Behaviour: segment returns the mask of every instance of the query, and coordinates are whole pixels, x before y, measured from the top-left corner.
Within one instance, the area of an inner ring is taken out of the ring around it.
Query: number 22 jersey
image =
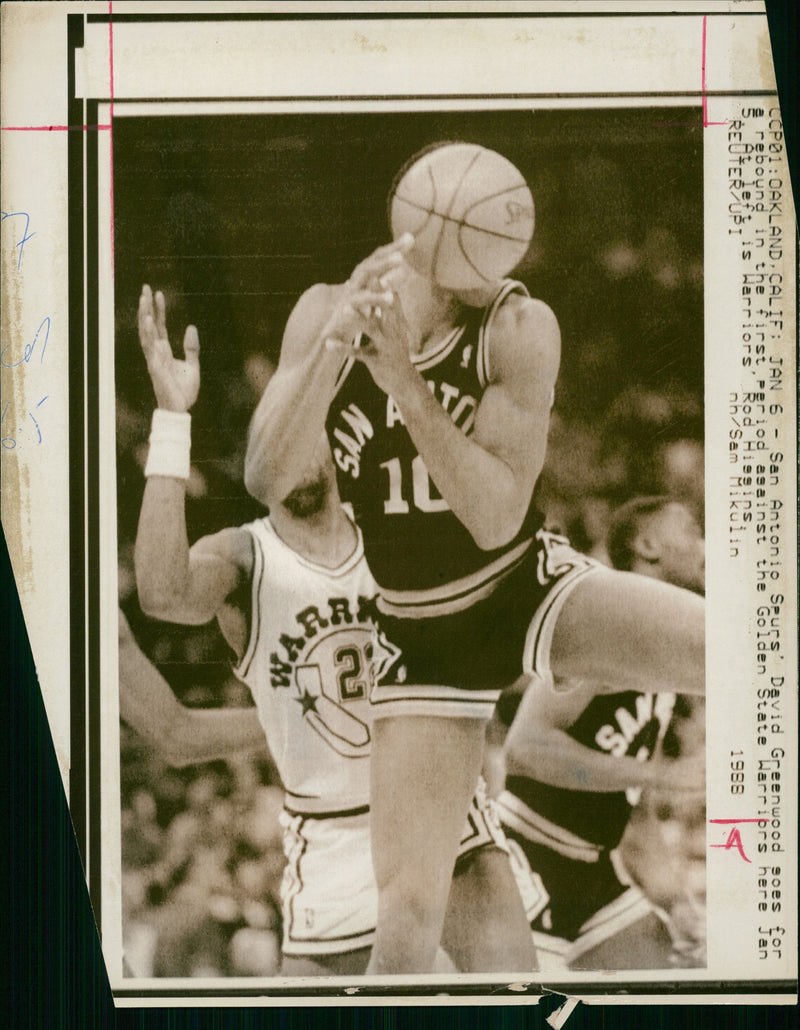
[[[362,536],[357,528],[357,544],[348,559],[332,569],[302,557],[280,539],[267,517],[243,526],[252,536],[254,556],[250,631],[245,653],[233,673],[250,688],[271,752],[283,782],[288,809],[303,814],[330,814],[369,806],[370,694],[375,677],[397,653],[377,632],[374,619],[376,586],[365,559]]]

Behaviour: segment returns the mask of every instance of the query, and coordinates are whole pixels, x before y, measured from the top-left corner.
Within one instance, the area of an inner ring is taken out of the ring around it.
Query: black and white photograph
[[[728,997],[796,994],[796,609],[794,437],[795,223],[762,4],[640,5],[594,5],[566,16],[563,5],[351,5],[333,14],[302,4],[75,4],[62,30],[66,132],[37,135],[25,109],[12,142],[67,155],[59,295],[47,308],[22,277],[52,229],[5,187],[3,256],[28,334],[3,349],[3,386],[20,428],[4,430],[4,480],[21,493],[17,515],[3,519],[11,552],[39,538],[29,515],[43,495],[70,513],[56,546],[71,562],[43,588],[54,611],[64,587],[83,600],[50,631],[70,655],[48,712],[116,1004],[337,998],[346,988],[414,1002],[453,989],[477,1002],[505,988],[533,1004],[544,989],[588,997],[680,993],[710,1004]],[[64,429],[40,482],[32,458],[48,446],[50,411]],[[46,548],[19,595],[41,583]],[[15,150],[7,163],[15,192],[23,186]]]
[[[125,645],[121,651],[120,702],[127,728],[121,755],[123,935],[135,974],[155,976],[364,973],[382,903],[390,916],[390,948],[414,949],[393,972],[432,971],[445,913],[442,950],[461,973],[532,969],[531,928],[545,955],[582,970],[704,965],[703,603],[703,422],[702,125],[696,110],[642,110],[149,118],[125,119],[114,137],[118,532]],[[385,903],[373,875],[368,828],[376,805],[387,805]],[[482,766],[497,811],[467,810]],[[368,364],[379,335],[399,370]],[[370,781],[370,764],[385,735],[386,770]]]

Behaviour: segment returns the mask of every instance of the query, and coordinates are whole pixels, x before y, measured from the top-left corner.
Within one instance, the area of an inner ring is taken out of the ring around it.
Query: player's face
[[[705,587],[705,548],[703,534],[697,521],[687,508],[678,503],[670,503],[652,517],[648,530],[648,534],[658,549],[661,577],[664,581],[703,594]]]

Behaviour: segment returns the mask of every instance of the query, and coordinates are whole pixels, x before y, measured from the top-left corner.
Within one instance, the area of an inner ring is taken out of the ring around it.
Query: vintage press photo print
[[[796,993],[796,224],[763,3],[77,3],[3,5],[3,181],[2,516],[115,998],[119,1005],[306,1004],[334,1000],[535,1004],[544,988],[589,1001],[793,1000]]]

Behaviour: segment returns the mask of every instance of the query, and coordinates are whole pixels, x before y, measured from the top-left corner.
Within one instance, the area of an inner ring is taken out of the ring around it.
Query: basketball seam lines
[[[450,213],[464,181],[473,167],[481,157],[482,150],[477,148],[474,156],[465,169],[456,187],[451,196],[450,202],[446,213],[443,217],[443,224],[435,245],[431,266],[431,276],[434,282],[438,282],[436,272],[441,242]]]
[[[525,238],[513,236],[498,232],[494,230],[475,225],[436,211],[431,211],[423,205],[396,194],[396,199],[407,205],[428,213],[429,217],[417,231],[420,232],[428,222],[430,217],[434,215],[446,221],[452,222],[464,228],[468,228],[482,233],[513,242],[525,242]],[[472,205],[473,208],[478,205]]]
[[[436,189],[436,183],[431,171],[430,164],[428,164],[427,169],[431,185],[433,195],[431,203],[432,205],[432,210],[420,207],[421,210],[425,210],[427,212],[427,216],[421,226],[417,229],[417,233],[421,233],[423,231],[430,221],[435,212],[437,196]],[[416,207],[418,205],[411,205]]]
[[[458,239],[459,249],[462,256],[484,282],[492,284],[493,280],[486,276],[475,264],[472,260],[464,247],[461,234],[464,227],[460,224],[458,231]]]
[[[495,199],[507,193],[510,193],[522,188],[528,189],[527,185],[524,181],[514,186],[510,186],[496,192],[481,198],[468,207],[463,214],[467,214],[475,208],[489,200]]]

